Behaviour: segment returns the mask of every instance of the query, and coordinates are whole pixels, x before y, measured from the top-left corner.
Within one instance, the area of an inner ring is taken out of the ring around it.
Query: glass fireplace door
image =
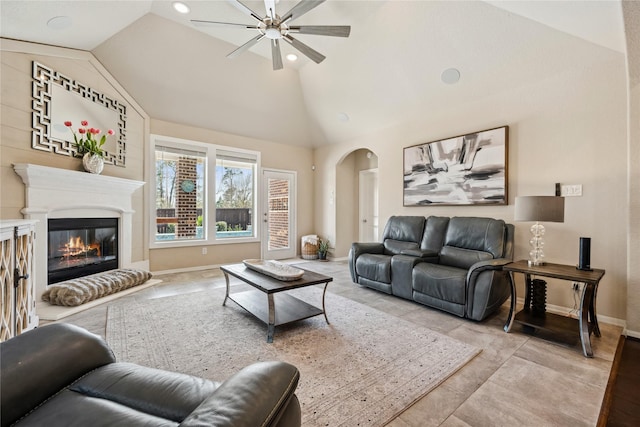
[[[50,219],[48,234],[48,283],[51,284],[66,280],[113,269],[118,268],[118,218],[71,218],[69,219]]]

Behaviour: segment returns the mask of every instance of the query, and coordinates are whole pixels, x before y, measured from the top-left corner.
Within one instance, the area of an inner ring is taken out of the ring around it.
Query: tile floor
[[[584,358],[579,347],[569,348],[523,334],[516,325],[509,335],[502,330],[508,311],[508,305],[504,305],[500,312],[481,323],[471,321],[353,284],[350,278],[346,262],[323,262],[297,260],[307,268],[335,277],[329,287],[329,291],[439,332],[483,349],[477,357],[433,391],[415,403],[388,425],[392,427],[455,426],[592,426],[596,424],[621,328],[600,323],[602,338],[592,337],[594,358]],[[153,277],[163,280],[160,284],[124,297],[140,300],[165,297],[186,292],[196,292],[206,289],[226,286],[219,268],[194,272],[157,275]],[[74,323],[104,336],[108,303],[66,318],[61,321]]]

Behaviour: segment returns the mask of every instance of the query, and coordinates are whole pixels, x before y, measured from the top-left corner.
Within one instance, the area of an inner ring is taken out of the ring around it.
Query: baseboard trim
[[[218,268],[223,265],[231,264],[229,263],[224,263],[222,264],[211,264],[200,266],[190,267],[175,269],[155,271],[151,271],[153,275],[173,274],[178,273],[194,272]],[[292,258],[278,261],[289,264],[295,263],[300,264],[308,262],[316,261],[318,260],[307,260],[300,258]]]
[[[627,337],[631,337],[636,339],[640,339],[640,332],[636,331],[632,331],[625,328],[624,333]]]
[[[568,307],[550,304],[546,304],[546,310],[551,313],[577,318],[577,314],[576,310]],[[625,320],[599,314],[597,315],[599,323],[604,323],[622,327],[623,329],[626,328],[626,322]],[[517,297],[518,304],[523,305],[524,303],[524,298]],[[629,335],[627,332],[625,335]],[[638,336],[640,339],[640,334]]]

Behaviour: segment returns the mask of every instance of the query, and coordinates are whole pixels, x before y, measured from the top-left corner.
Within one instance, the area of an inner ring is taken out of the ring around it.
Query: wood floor
[[[482,350],[479,355],[434,390],[418,400],[390,423],[387,427],[415,427],[434,426],[457,427],[595,426],[597,423],[622,327],[601,323],[600,327],[602,334],[601,338],[592,337],[593,358],[584,358],[580,348],[562,346],[527,335],[517,328],[506,334],[503,329],[508,311],[508,305],[503,306],[499,312],[482,322],[471,321],[351,283],[347,262],[342,261],[320,262],[298,260],[303,267],[334,277],[328,291],[467,343]],[[143,302],[148,299],[169,297],[186,292],[196,292],[225,286],[224,278],[218,268],[206,270],[153,276],[164,282],[121,298]],[[77,324],[104,336],[109,304],[104,304],[62,320]]]
[[[640,375],[640,340],[628,337],[621,336],[603,401],[603,405],[597,427],[607,427],[640,426]]]

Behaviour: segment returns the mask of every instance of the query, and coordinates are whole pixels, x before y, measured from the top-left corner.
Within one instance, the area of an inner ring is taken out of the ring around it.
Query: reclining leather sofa
[[[390,294],[407,299],[463,317],[479,321],[484,319],[499,308],[509,296],[511,290],[508,273],[501,268],[513,260],[514,226],[498,219],[474,217],[404,216],[391,216],[383,231],[382,242],[368,243],[353,243],[349,255],[349,267],[353,282]]]
[[[117,363],[112,352],[102,338],[74,325],[61,323],[43,326],[12,338],[0,344],[1,425],[38,426],[128,426],[227,426],[231,427],[280,426],[301,426],[300,405],[294,393],[300,376],[296,367],[283,362],[263,362],[252,364],[221,383],[178,373],[159,370],[128,363]]]

